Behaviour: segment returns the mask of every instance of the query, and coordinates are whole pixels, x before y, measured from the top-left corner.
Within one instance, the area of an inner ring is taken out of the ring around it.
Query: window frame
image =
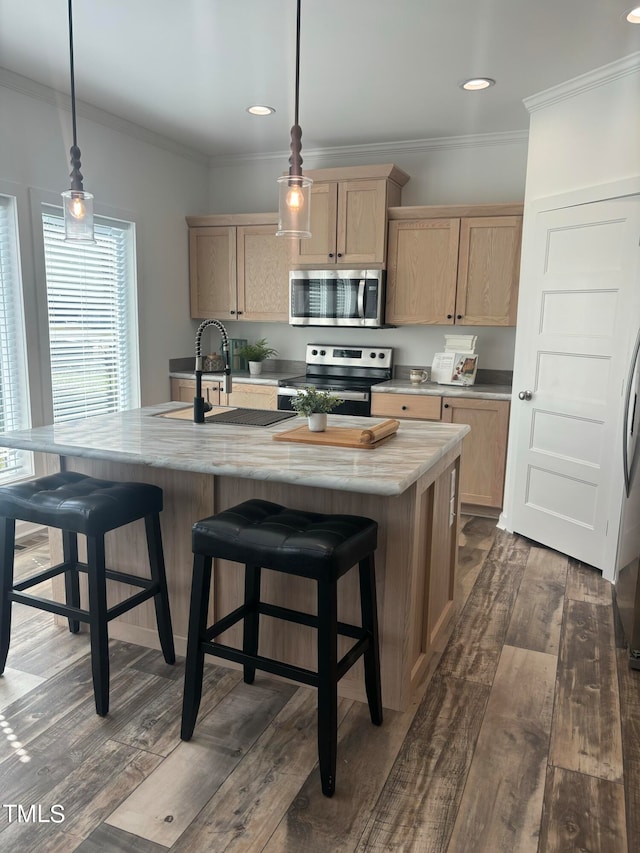
[[[53,400],[50,377],[51,373],[49,329],[44,240],[42,217],[43,206],[57,208],[62,212],[61,195],[31,188],[29,192],[29,202],[33,242],[35,305],[38,331],[37,354],[37,363],[34,367],[38,374],[37,382],[39,395],[39,424],[34,421],[34,425],[53,424]],[[126,224],[131,227],[132,241],[129,275],[133,283],[127,295],[128,301],[127,309],[131,312],[130,321],[131,348],[130,359],[132,407],[140,406],[141,391],[140,380],[140,284],[141,280],[137,247],[139,224],[135,213],[99,204],[94,204],[94,218],[102,218]],[[37,474],[44,472],[44,463],[36,461]]]
[[[20,235],[19,198],[16,192],[17,187],[6,182],[0,182],[0,197],[8,201],[2,204],[2,208],[8,210],[7,225],[9,231],[11,274],[10,286],[14,289],[13,297],[14,309],[11,319],[15,325],[14,329],[15,339],[12,344],[18,348],[15,359],[19,376],[12,378],[13,389],[12,394],[17,401],[18,421],[7,424],[10,429],[27,429],[31,423],[31,403],[29,389],[29,365],[27,353],[27,332],[24,279],[22,269],[21,239]],[[0,469],[0,484],[20,481],[34,477],[34,461],[32,452],[8,449],[9,454],[13,453],[19,461],[19,466],[12,477],[8,477],[3,473],[4,469]]]
[[[124,267],[119,268],[119,275],[111,280],[117,284],[124,284],[124,288],[112,287],[98,303],[99,316],[97,325],[89,319],[86,328],[86,337],[79,336],[71,329],[68,343],[73,346],[67,360],[72,364],[77,361],[81,350],[95,338],[99,343],[102,339],[99,326],[109,317],[109,307],[120,304],[117,326],[123,323],[123,328],[112,328],[120,345],[124,344],[128,368],[126,374],[126,402],[123,408],[138,408],[140,403],[139,365],[137,311],[137,284],[135,272],[135,254],[136,240],[135,223],[95,213],[94,226],[118,229],[122,238]],[[78,287],[79,281],[84,280],[81,270],[86,250],[90,270],[98,262],[104,265],[99,246],[75,244],[70,247],[64,243],[64,223],[61,206],[42,203],[41,208],[41,226],[43,230],[43,249],[45,253],[45,286],[47,302],[47,327],[49,335],[49,359],[51,364],[50,296],[53,290],[57,291],[56,307],[54,311],[59,317],[64,316],[65,298],[75,291],[82,301],[82,307],[91,306],[92,300],[100,292],[96,287],[96,278],[90,274],[87,278],[88,288]],[[59,277],[50,283],[46,278],[47,266],[44,234],[45,230],[44,216],[54,220],[55,237],[51,245],[55,252],[49,258],[51,266],[55,265]],[[64,258],[59,254],[70,248],[78,260],[78,274],[64,280]],[[58,396],[58,408],[57,415],[54,407],[54,423],[70,419],[62,413],[66,405],[73,408],[73,400]],[[77,413],[72,413],[71,418],[88,416],[100,412],[90,410],[99,404],[99,397],[94,396],[93,403],[89,403],[88,411],[83,411],[82,403],[78,402]],[[59,369],[63,368],[67,355],[61,347],[59,339],[54,345],[54,355]],[[117,403],[119,392],[111,401]],[[119,372],[115,369],[110,372],[115,376]],[[69,318],[73,318],[74,312],[69,311]],[[81,387],[89,387],[85,381]],[[52,406],[53,402],[53,386],[52,382]]]

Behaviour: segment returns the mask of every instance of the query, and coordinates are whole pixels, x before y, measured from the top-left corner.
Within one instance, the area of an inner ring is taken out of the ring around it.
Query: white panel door
[[[623,395],[631,351],[640,321],[640,247],[640,201],[637,196],[538,213],[528,253],[523,253],[523,278],[528,281],[527,294],[518,313],[519,331],[514,374],[514,430],[512,530],[599,568],[609,577],[613,574],[622,497],[622,441]]]

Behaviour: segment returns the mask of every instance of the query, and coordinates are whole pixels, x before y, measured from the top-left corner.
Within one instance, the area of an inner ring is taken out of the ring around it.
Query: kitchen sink
[[[258,426],[268,426],[287,419],[298,416],[296,412],[241,408],[229,409],[221,412],[205,414],[205,422],[211,422],[223,424]]]
[[[267,426],[297,416],[295,411],[268,410],[233,407],[216,407],[211,411],[205,414],[205,422],[229,425]],[[193,422],[193,405],[183,408],[160,413],[154,416],[164,418],[181,420],[187,422]]]

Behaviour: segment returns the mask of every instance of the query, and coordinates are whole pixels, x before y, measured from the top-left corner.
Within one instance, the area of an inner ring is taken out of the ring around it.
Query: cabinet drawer
[[[386,394],[373,392],[372,397],[371,416],[380,416],[429,420],[440,420],[441,412],[442,396],[435,396],[408,394]]]

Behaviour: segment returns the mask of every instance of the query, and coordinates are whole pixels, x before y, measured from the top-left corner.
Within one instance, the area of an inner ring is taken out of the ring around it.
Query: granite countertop
[[[483,384],[477,383],[471,386],[461,386],[443,385],[429,381],[418,384],[413,384],[407,379],[395,379],[376,384],[373,389],[373,393],[408,394],[474,398],[511,401],[512,389],[511,385],[501,384]]]
[[[444,424],[436,421],[402,421],[396,435],[380,446],[370,450],[272,441],[272,434],[304,425],[301,420],[292,418],[269,427],[256,427],[208,423],[202,424],[158,417],[160,413],[187,408],[184,404],[173,402],[144,408],[0,434],[0,446],[47,452],[65,456],[91,458],[139,465],[309,486],[353,492],[391,496],[401,494],[451,450],[457,447],[470,428],[465,425]],[[329,415],[329,425],[365,429],[381,420],[377,418]]]
[[[511,400],[512,389],[510,385],[502,384],[477,383],[472,386],[454,386],[428,382],[413,384],[407,379],[393,379],[375,385],[372,390],[376,393],[403,393],[423,395],[433,395],[459,397],[473,397],[497,400]],[[270,385],[278,385],[280,380],[299,376],[300,373],[287,373],[272,371],[265,371],[258,375],[252,375],[247,372],[233,372],[232,377],[233,381],[240,383]],[[173,371],[168,375],[172,378],[192,380],[196,377],[192,371]],[[224,378],[222,373],[203,373],[203,380],[215,381]]]

